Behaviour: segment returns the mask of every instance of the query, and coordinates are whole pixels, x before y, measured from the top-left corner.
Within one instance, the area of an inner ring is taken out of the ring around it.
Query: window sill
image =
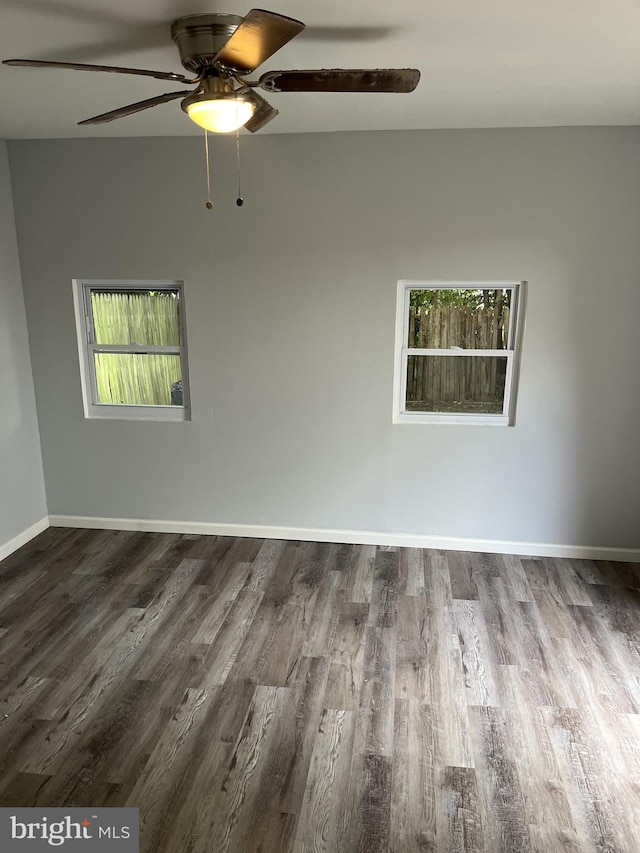
[[[507,415],[500,414],[496,415],[470,415],[446,413],[400,413],[393,416],[393,423],[397,425],[423,425],[427,424],[489,426],[498,426],[507,427],[513,425]]]
[[[168,422],[183,422],[191,420],[190,412],[187,408],[180,406],[130,406],[92,405],[85,412],[85,418],[90,420],[97,419]]]

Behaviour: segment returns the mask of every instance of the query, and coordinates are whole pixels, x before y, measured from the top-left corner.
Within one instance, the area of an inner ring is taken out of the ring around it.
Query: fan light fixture
[[[213,99],[209,98],[193,101],[185,106],[185,110],[190,119],[206,130],[217,133],[224,133],[236,130],[244,125],[252,116],[256,109],[256,105],[247,99],[233,94],[221,94]]]
[[[193,122],[206,130],[216,133],[226,133],[236,130],[244,125],[253,115],[257,107],[257,103],[247,91],[242,92],[234,90],[232,81],[216,76],[209,76],[203,81],[202,90],[187,97],[181,103],[182,108]]]

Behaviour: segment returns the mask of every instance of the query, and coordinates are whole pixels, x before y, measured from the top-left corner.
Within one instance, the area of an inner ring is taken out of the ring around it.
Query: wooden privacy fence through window
[[[410,305],[408,340],[410,351],[408,363],[406,400],[408,408],[441,410],[448,405],[451,409],[463,402],[480,404],[483,411],[502,411],[507,359],[496,356],[411,355],[411,348],[478,350],[506,350],[509,325],[509,306],[502,304],[498,308],[486,307],[477,309],[456,305],[418,306]]]
[[[173,293],[160,291],[120,292],[97,292],[92,293],[92,308],[96,343],[104,345],[123,345],[134,344],[153,347],[180,346],[179,300]],[[100,403],[139,405],[172,405],[172,386],[181,379],[181,360],[179,354],[102,352],[96,354],[95,363],[98,399]]]

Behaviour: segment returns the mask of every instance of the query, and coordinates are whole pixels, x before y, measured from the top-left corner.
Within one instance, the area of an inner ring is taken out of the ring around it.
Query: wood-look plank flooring
[[[638,853],[640,849],[640,566],[636,564],[533,558],[413,549],[199,536],[51,528],[0,564],[0,806],[135,806],[141,810],[141,851],[149,853],[557,853]]]

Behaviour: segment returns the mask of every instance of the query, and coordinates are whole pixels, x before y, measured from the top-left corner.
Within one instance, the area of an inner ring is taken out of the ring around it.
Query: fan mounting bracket
[[[197,74],[204,69],[214,67],[215,58],[223,46],[235,31],[243,20],[241,16],[226,14],[201,14],[179,18],[172,23],[171,30],[171,35],[178,48],[182,65],[186,69]]]

